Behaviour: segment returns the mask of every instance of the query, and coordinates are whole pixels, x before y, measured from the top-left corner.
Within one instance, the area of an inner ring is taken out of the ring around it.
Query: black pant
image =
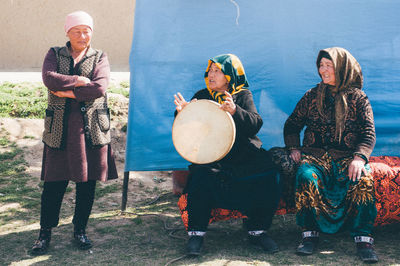
[[[59,220],[59,216],[61,205],[65,191],[68,185],[69,181],[58,181],[56,182],[44,182],[44,187],[41,198],[41,217],[40,222],[41,228],[48,228],[57,227]],[[90,180],[88,182],[76,183],[76,198],[75,211],[73,219],[74,228],[78,230],[81,229],[85,229],[90,215],[94,199],[96,181]]]
[[[273,170],[255,175],[242,178],[235,178],[232,180],[224,180],[224,173],[214,171],[205,167],[200,167],[195,169],[191,168],[191,175],[186,190],[188,193],[188,212],[189,218],[188,231],[206,231],[208,224],[212,208],[221,208],[233,210],[237,210],[248,217],[248,219],[245,224],[248,230],[267,230],[270,226],[279,201],[280,193],[279,180],[279,176],[275,170]]]

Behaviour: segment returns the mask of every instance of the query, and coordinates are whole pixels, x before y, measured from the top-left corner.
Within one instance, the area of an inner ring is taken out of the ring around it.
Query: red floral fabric
[[[377,213],[377,217],[375,221],[375,226],[379,225],[383,225],[400,222],[400,157],[380,156],[378,157],[370,157],[370,164],[374,178]]]
[[[370,164],[374,178],[376,205],[378,213],[375,222],[375,226],[383,225],[400,222],[400,157],[386,156],[370,157]],[[213,209],[211,214],[210,223],[216,221],[243,218],[247,218],[238,211],[227,210],[218,208],[219,209]],[[181,214],[182,220],[186,229],[188,226],[187,194],[183,194],[179,199],[178,204]],[[280,215],[290,213],[295,213],[295,208],[290,209],[286,208],[287,204],[284,200],[281,200],[276,214]]]
[[[235,210],[230,210],[218,208],[211,210],[211,217],[209,223],[213,223],[212,222],[225,220],[243,218],[247,218],[246,216]],[[187,231],[188,225],[188,221],[187,200],[187,194],[182,194],[178,202],[178,206],[181,212],[181,215],[183,223]]]

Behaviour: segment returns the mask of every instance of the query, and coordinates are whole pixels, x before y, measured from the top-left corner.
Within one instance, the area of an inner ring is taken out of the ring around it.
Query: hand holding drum
[[[211,100],[192,100],[189,104],[179,92],[178,95],[174,95],[176,107],[178,114],[175,119],[172,129],[172,135],[173,143],[178,153],[185,159],[193,163],[200,164],[205,164],[220,160],[228,153],[234,144],[236,132],[235,124],[232,117],[228,112],[223,110],[223,106]]]
[[[185,107],[190,103],[188,102],[187,102],[181,94],[181,93],[178,92],[178,93],[174,95],[175,101],[174,99],[174,103],[176,106],[176,110],[178,113]],[[195,101],[198,99],[194,99],[191,101]]]
[[[236,111],[236,106],[233,100],[232,96],[229,92],[225,91],[226,98],[224,103],[221,106],[220,104],[220,109],[225,110],[223,111],[229,112],[232,116]],[[176,104],[176,109],[178,113],[187,105],[189,104],[179,92],[178,93],[174,95],[175,101],[174,99],[175,106]],[[191,102],[197,101],[197,99],[193,99]]]

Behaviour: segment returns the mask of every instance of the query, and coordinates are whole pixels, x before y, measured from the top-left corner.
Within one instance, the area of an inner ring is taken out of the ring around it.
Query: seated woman
[[[215,101],[221,104],[221,109],[230,113],[234,120],[236,128],[236,139],[230,152],[221,160],[208,164],[193,164],[189,166],[189,178],[185,191],[188,195],[188,233],[190,237],[187,244],[187,251],[189,255],[199,255],[212,210],[214,208],[220,208],[238,210],[248,217],[245,222],[249,235],[250,242],[259,246],[268,252],[277,252],[278,248],[276,244],[266,233],[271,224],[272,218],[276,209],[279,198],[279,189],[277,172],[273,167],[269,153],[261,147],[262,143],[256,135],[263,123],[261,117],[257,112],[241,61],[233,54],[223,54],[210,59],[205,74],[205,80],[207,87],[195,93],[192,99],[206,99]],[[175,97],[176,111],[179,112],[189,104],[179,92]]]
[[[299,255],[311,255],[318,244],[319,232],[334,233],[344,229],[349,229],[356,243],[357,252],[364,262],[377,262],[378,258],[373,248],[373,240],[371,233],[377,212],[375,205],[375,200],[373,180],[368,163],[369,158],[375,144],[375,129],[372,108],[366,95],[362,90],[363,78],[360,66],[354,57],[346,50],[342,48],[334,47],[320,51],[317,60],[318,71],[322,81],[303,96],[286,122],[284,128],[284,138],[286,147],[290,150],[290,156],[293,161],[299,164],[296,176],[296,193],[295,197],[297,214],[297,224],[303,228],[301,243],[296,250]],[[300,148],[300,131],[305,127],[303,146]]]

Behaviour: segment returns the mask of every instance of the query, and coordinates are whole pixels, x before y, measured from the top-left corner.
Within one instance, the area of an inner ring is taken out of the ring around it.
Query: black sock
[[[79,235],[87,233],[85,232],[85,228],[78,228],[74,227],[74,235]]]
[[[53,228],[41,228],[39,234],[39,239],[43,240],[45,239],[50,241],[51,237],[51,229]]]

